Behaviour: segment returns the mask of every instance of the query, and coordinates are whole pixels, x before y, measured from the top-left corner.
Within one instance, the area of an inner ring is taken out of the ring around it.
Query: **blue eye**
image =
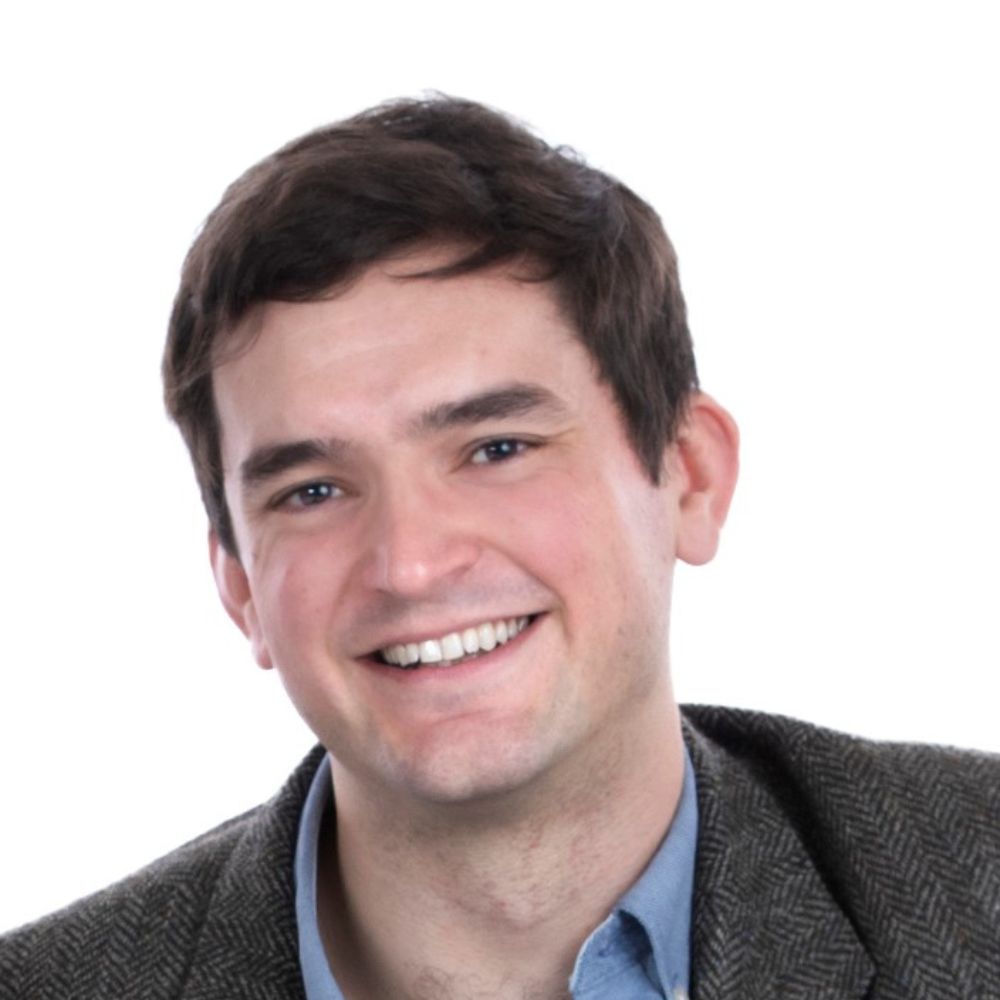
[[[331,482],[314,482],[297,487],[279,498],[278,505],[299,508],[315,506],[337,497],[342,494],[342,490]]]
[[[502,438],[489,441],[477,447],[470,457],[471,464],[485,464],[502,462],[521,454],[529,448],[529,444],[522,440],[510,438]]]

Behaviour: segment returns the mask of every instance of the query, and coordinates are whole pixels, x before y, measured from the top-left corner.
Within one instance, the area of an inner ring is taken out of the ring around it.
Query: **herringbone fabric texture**
[[[687,707],[684,730],[697,775],[700,819],[693,931],[692,1000],[959,1000],[1000,1000],[1000,759],[984,754],[862,741],[786,719],[726,709]],[[292,863],[297,824],[308,783],[322,753],[317,748],[273,801],[215,830],[112,888],[0,940],[0,1000],[304,1000],[298,965]]]
[[[310,779],[323,754],[317,747],[272,801],[219,827],[118,884],[0,940],[0,1000],[222,1000],[305,1000],[299,969],[294,905],[293,862],[298,820]]]
[[[964,751],[864,741],[777,717],[722,709],[688,707],[687,733],[698,779],[700,822],[694,917],[692,997],[707,1000],[784,997],[814,1000],[869,997],[873,1000],[993,1000],[1000,997],[1000,757]]]

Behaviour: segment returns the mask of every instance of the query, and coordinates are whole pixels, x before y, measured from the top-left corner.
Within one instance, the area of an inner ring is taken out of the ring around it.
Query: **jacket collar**
[[[776,790],[781,777],[779,769],[727,750],[698,729],[697,713],[685,710],[684,732],[697,777],[699,828],[693,911],[691,997],[695,1000],[735,1000],[750,997],[802,996],[854,1000],[865,997],[875,969],[844,911],[831,894],[802,835],[800,823],[788,801],[782,802]]]
[[[244,826],[214,886],[180,998],[184,1000],[231,1000],[235,996],[256,1000],[305,1000],[298,953],[293,862],[299,819],[309,784],[323,757],[323,748],[316,746],[273,799],[244,818],[232,822]]]

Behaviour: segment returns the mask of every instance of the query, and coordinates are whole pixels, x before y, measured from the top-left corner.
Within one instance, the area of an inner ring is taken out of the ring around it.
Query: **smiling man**
[[[726,410],[699,389],[673,252],[655,213],[628,189],[501,115],[468,102],[442,98],[391,103],[299,139],[250,170],[229,189],[188,254],[163,363],[168,405],[191,451],[211,527],[211,557],[221,599],[263,668],[275,669],[320,744],[272,802],[219,828],[114,887],[0,943],[0,997],[372,1000],[403,998],[885,998],[997,996],[1000,907],[1000,764],[984,755],[860,741],[792,721],[723,709],[677,709],[669,673],[670,606],[674,564],[712,559],[737,478],[737,430]]]

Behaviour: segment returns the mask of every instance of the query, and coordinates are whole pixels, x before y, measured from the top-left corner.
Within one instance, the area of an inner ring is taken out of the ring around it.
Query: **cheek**
[[[316,539],[303,537],[283,540],[281,544],[255,552],[251,584],[263,633],[280,667],[289,665],[303,653],[302,647],[324,642],[330,628],[331,609],[336,607],[335,593],[339,585],[337,563]]]
[[[580,495],[570,476],[554,474],[520,484],[516,490],[508,490],[491,498],[486,510],[491,534],[502,546],[505,541],[518,556],[542,567],[582,568],[578,563],[586,549],[586,539],[592,531],[592,518],[586,498]]]
[[[515,495],[503,497],[502,514],[505,535],[517,548],[510,550],[564,602],[568,616],[587,627],[593,624],[581,619],[595,614],[604,620],[621,622],[659,618],[657,609],[669,606],[675,548],[674,529],[668,495],[629,470],[602,478],[594,469],[594,476],[560,472],[523,486]]]
[[[254,568],[255,594],[263,634],[280,680],[297,711],[314,733],[328,746],[335,746],[340,722],[354,710],[347,707],[354,703],[343,671],[336,669],[334,640],[338,633],[341,581],[340,568],[328,545],[315,538],[286,540],[260,554]]]
[[[570,474],[560,473],[537,478],[497,497],[487,512],[490,535],[497,548],[530,573],[567,604],[598,603],[602,580],[617,571],[613,555],[616,550],[615,508],[594,487],[594,483],[581,483]]]

